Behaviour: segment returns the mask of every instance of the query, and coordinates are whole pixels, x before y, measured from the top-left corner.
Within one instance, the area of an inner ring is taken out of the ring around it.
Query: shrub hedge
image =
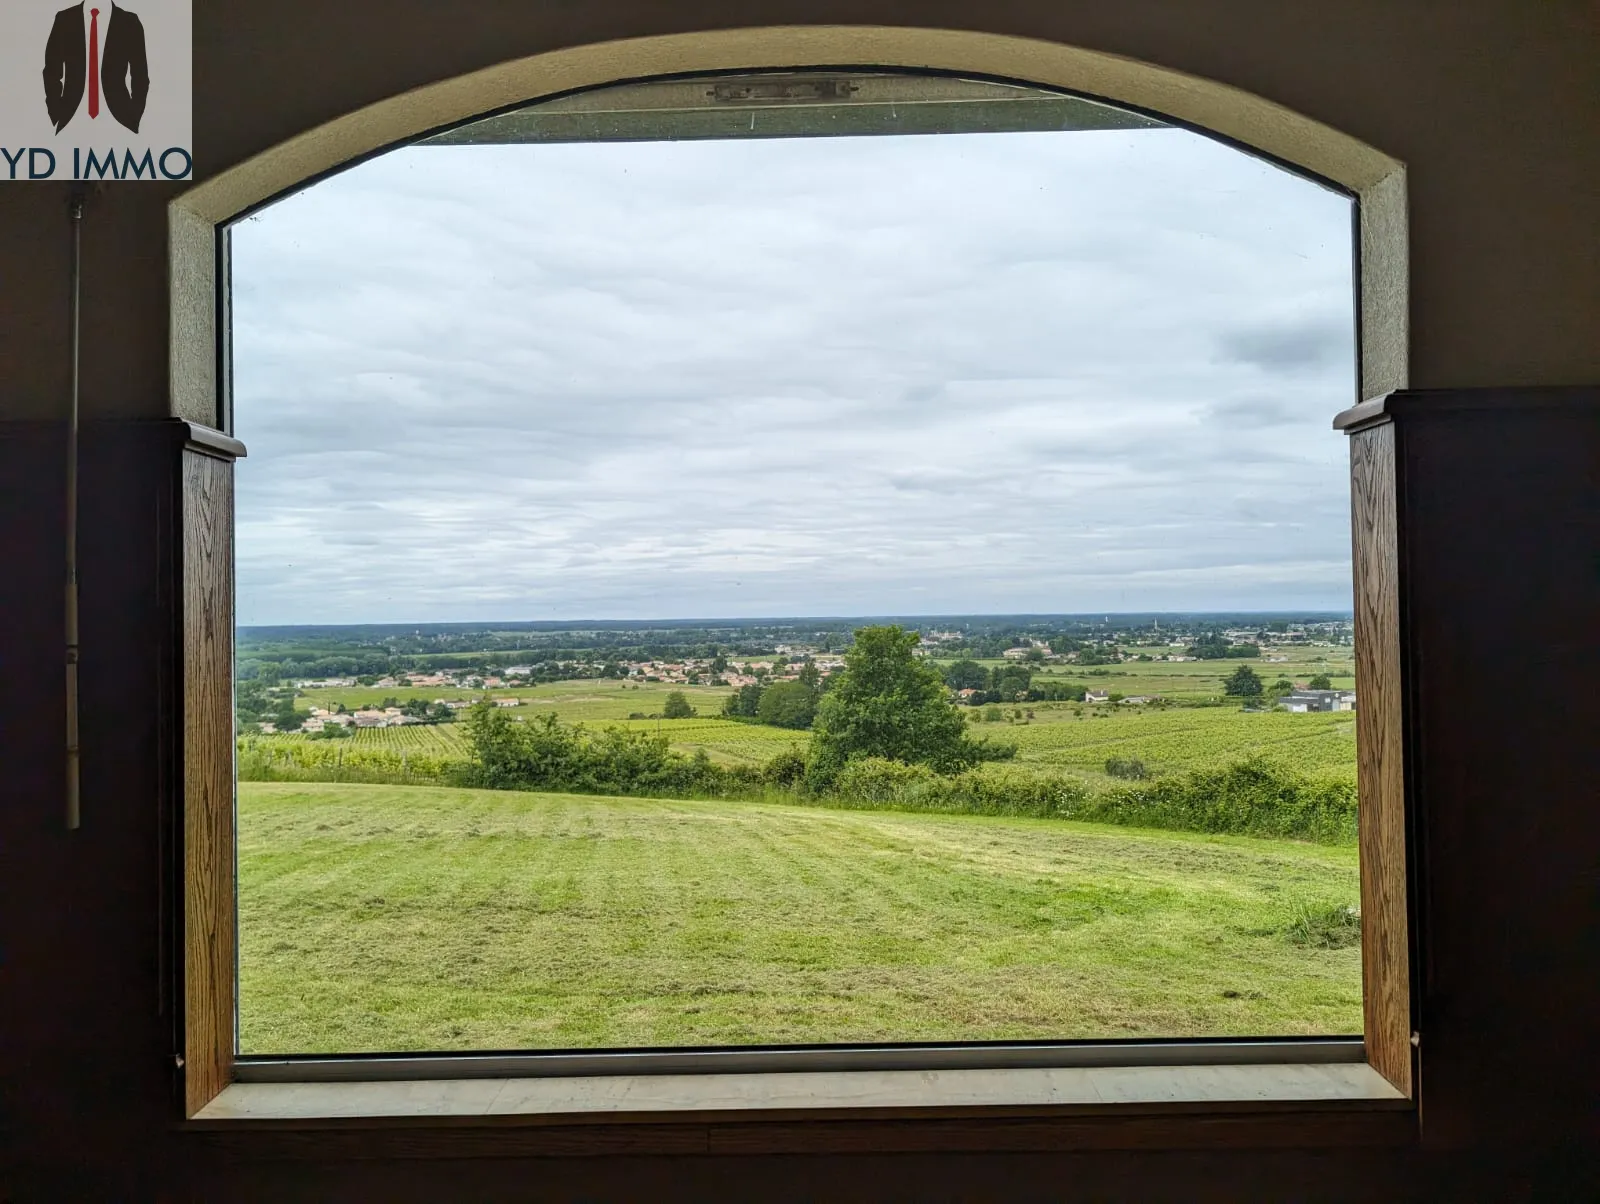
[[[646,796],[760,799],[840,808],[1068,819],[1140,827],[1348,843],[1356,840],[1357,792],[1349,782],[1308,777],[1258,757],[1212,769],[1093,790],[1079,779],[992,764],[949,775],[894,760],[864,758],[847,762],[822,790],[807,789],[804,757],[789,749],[762,767],[718,765],[703,750],[690,757],[670,749],[668,737],[611,727],[597,731],[560,724],[553,715],[522,723],[495,709],[477,707],[468,722],[473,755],[460,759],[301,743],[270,748],[242,744],[237,763],[241,780],[323,780],[396,783],[435,782],[496,789]]]

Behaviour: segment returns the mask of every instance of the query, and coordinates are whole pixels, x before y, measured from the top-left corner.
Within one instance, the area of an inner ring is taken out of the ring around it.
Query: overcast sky
[[[1328,420],[1355,399],[1349,200],[1194,134],[1154,130],[679,143],[415,148],[388,154],[284,200],[234,228],[236,429],[250,451],[238,468],[238,587],[241,624],[1350,607],[1346,446]]]

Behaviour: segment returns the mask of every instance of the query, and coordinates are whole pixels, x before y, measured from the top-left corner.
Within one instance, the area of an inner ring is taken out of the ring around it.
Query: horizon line
[[[556,619],[408,620],[236,624],[236,630],[274,628],[361,627],[393,627],[535,625],[578,627],[589,625],[670,625],[685,626],[771,624],[801,622],[842,622],[900,620],[1011,619],[1023,620],[1084,619],[1108,622],[1114,618],[1236,616],[1320,616],[1353,617],[1353,609],[1306,607],[1266,609],[1161,610],[1053,612],[951,612],[916,614],[865,614],[742,616],[701,616],[609,619],[589,618]]]

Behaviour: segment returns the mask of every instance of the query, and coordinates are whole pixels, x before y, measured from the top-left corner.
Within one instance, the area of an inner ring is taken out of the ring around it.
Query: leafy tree
[[[990,691],[999,695],[1001,701],[1014,701],[1020,696],[1026,695],[1031,687],[1033,672],[1023,664],[1007,663],[994,668],[991,675]]]
[[[1187,647],[1186,654],[1200,659],[1221,659],[1227,657],[1229,645],[1226,637],[1218,633],[1209,633],[1200,637],[1196,643]]]
[[[270,710],[272,706],[264,682],[259,678],[238,682],[235,695],[237,717],[240,727],[256,724],[262,721],[264,713]]]
[[[989,679],[989,671],[977,661],[967,658],[955,662],[945,667],[942,672],[945,683],[951,690],[972,689],[982,690],[987,688]]]
[[[854,644],[845,656],[845,668],[833,689],[823,696],[816,713],[807,772],[813,785],[827,785],[849,760],[875,756],[908,764],[926,764],[941,772],[952,772],[984,760],[1015,754],[1015,747],[994,748],[969,740],[961,715],[947,700],[945,684],[937,669],[913,655],[919,636],[896,625],[866,627],[856,630]]]
[[[1029,663],[1036,664],[1044,663],[1045,657],[1044,651],[1036,647],[1030,649],[1024,656],[1024,660]]]
[[[1231,644],[1222,633],[1213,632],[1204,635],[1194,644],[1186,648],[1186,654],[1201,659],[1215,659],[1256,657],[1260,655],[1260,648],[1258,644],[1251,643]]]
[[[811,726],[817,710],[818,693],[800,680],[786,682],[778,682],[763,689],[758,706],[758,717],[763,724],[793,729],[805,729]]]
[[[758,717],[760,700],[764,689],[759,683],[742,687],[725,698],[722,713],[725,718],[753,720]]]
[[[279,731],[292,731],[298,729],[309,716],[309,712],[298,712],[294,708],[292,695],[277,701],[272,712],[265,718],[276,726]]]
[[[1314,690],[1330,690],[1333,688],[1330,676],[1324,673],[1313,676],[1308,683],[1308,688]]]
[[[666,719],[684,719],[694,717],[697,712],[689,703],[683,691],[671,691],[667,696],[663,706],[662,717]]]
[[[1072,701],[1083,702],[1087,687],[1059,681],[1043,680],[1031,686],[1029,692],[1029,701]]]
[[[796,748],[791,747],[773,757],[762,769],[762,778],[783,788],[794,788],[804,779],[806,764],[804,755]]]
[[[798,676],[798,682],[814,693],[819,693],[822,688],[822,679],[820,671],[808,657],[800,670]]]
[[[1233,697],[1251,698],[1260,697],[1263,692],[1261,679],[1248,665],[1240,665],[1224,682],[1224,694]]]
[[[1280,677],[1268,689],[1267,693],[1273,697],[1281,697],[1293,691],[1294,687],[1292,682],[1285,678]]]

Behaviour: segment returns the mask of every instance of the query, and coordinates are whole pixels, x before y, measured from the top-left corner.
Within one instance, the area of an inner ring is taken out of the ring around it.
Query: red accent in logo
[[[98,21],[99,9],[94,7],[91,11],[88,56],[88,112],[91,119],[97,118],[99,111],[99,74]]]

